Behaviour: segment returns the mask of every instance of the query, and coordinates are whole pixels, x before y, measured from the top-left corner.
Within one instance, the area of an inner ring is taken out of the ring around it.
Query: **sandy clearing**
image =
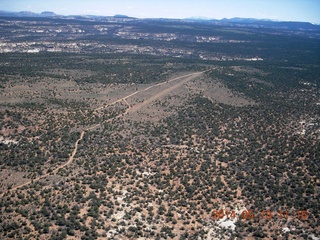
[[[125,115],[130,111],[135,111],[155,100],[162,97],[172,91],[180,87],[185,83],[196,77],[200,76],[203,72],[198,72],[194,73],[188,74],[181,76],[162,82],[158,83],[141,90],[136,91],[113,102],[95,109],[93,111],[97,111],[106,107],[122,101],[124,101],[128,107],[125,113],[121,114],[104,122],[109,122],[115,119]],[[74,157],[77,152],[79,143],[83,138],[86,131],[90,131],[100,126],[103,122],[88,128],[81,132],[80,137],[76,140],[74,149],[72,153],[67,162],[61,165],[54,170],[50,173],[47,173],[36,178],[28,181],[22,184],[7,190],[7,193],[18,189],[28,185],[36,182],[48,176],[58,172],[59,170],[64,168],[73,162]],[[143,102],[134,106],[132,106],[128,103],[127,99],[141,92],[147,91],[150,89],[170,83],[181,79],[184,81],[181,81],[164,90],[149,98]],[[0,197],[3,197],[4,192]]]
[[[166,95],[178,88],[180,87],[187,82],[201,75],[203,73],[202,72],[198,73],[190,74],[186,76],[183,76],[187,78],[173,85],[168,88],[163,90],[151,97],[141,103],[135,105],[131,107],[130,111],[136,111],[140,109],[142,107],[156,100],[157,99],[161,98]],[[183,77],[179,77],[178,79],[174,79],[175,81],[179,79],[183,78]],[[163,85],[164,83],[160,84],[157,84],[157,86]],[[151,87],[147,88],[150,89],[150,88]],[[168,82],[169,84],[169,81]]]
[[[22,187],[38,181],[48,176],[53,173],[56,173],[61,169],[69,165],[73,160],[78,148],[78,144],[81,139],[82,141],[85,132],[83,131],[82,131],[79,138],[75,143],[75,147],[72,153],[67,162],[63,164],[58,167],[53,171],[51,173],[47,173],[29,181],[15,187],[9,190],[10,191],[12,191],[18,189]],[[2,193],[0,196],[2,197],[3,195]]]

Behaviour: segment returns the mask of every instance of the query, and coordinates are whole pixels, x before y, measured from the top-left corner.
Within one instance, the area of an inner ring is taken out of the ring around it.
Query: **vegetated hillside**
[[[99,238],[134,239],[141,237],[152,239],[214,239],[250,238],[271,239],[303,239],[319,236],[319,130],[319,41],[302,37],[275,35],[271,31],[247,28],[212,26],[198,23],[143,21],[139,23],[120,23],[135,28],[125,35],[111,38],[122,45],[157,46],[163,49],[186,49],[193,54],[176,56],[161,52],[137,53],[127,52],[102,54],[86,52],[78,53],[8,53],[0,55],[1,65],[1,138],[0,238],[47,239],[95,239]],[[199,42],[191,40],[189,36],[218,36],[225,41]],[[158,98],[148,103],[143,110],[144,118],[138,118],[140,112],[134,108],[150,98],[150,88]],[[172,41],[165,41],[153,33],[175,34],[180,37]],[[184,89],[163,96],[166,86]],[[68,162],[77,144],[74,161],[57,171],[58,167]],[[165,112],[161,118],[148,117],[148,108],[153,115],[158,111]],[[98,39],[102,36],[80,35],[76,37]],[[146,34],[139,39],[132,39],[138,31]],[[196,72],[200,74],[189,80],[184,77]],[[222,101],[218,91],[230,100]],[[75,22],[80,26],[93,23]],[[236,104],[239,98],[244,104]],[[222,220],[222,213],[228,216]],[[129,96],[136,92],[135,98]],[[162,81],[163,85],[155,86]]]

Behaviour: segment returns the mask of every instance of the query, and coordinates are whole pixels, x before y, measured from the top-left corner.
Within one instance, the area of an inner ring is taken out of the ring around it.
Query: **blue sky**
[[[58,14],[70,15],[73,14],[86,14],[110,16],[117,14],[123,14],[134,17],[147,18],[151,17],[176,18],[198,17],[217,18],[215,19],[238,17],[254,18],[291,21],[305,21],[320,24],[320,0],[0,0],[0,10],[13,11],[31,11],[36,12],[49,11],[53,11]]]

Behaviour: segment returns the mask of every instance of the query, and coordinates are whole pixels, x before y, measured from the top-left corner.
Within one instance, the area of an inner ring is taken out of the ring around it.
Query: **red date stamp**
[[[308,210],[299,210],[292,214],[287,211],[284,211],[280,210],[277,212],[273,212],[270,210],[264,210],[257,212],[252,211],[254,210],[245,210],[241,212],[240,213],[235,211],[227,210],[219,209],[221,210],[214,210],[212,214],[212,218],[215,220],[226,219],[233,219],[237,218],[246,220],[259,219],[263,219],[270,220],[274,218],[274,217],[278,217],[280,219],[284,219],[282,218],[288,219],[289,217],[294,218],[296,218],[300,220],[307,220],[309,215],[307,211]]]

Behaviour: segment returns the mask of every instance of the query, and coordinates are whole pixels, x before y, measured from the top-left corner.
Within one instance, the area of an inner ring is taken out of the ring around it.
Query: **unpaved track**
[[[194,76],[198,76],[205,72],[195,72],[197,73],[193,73],[189,74],[174,78],[164,82],[158,83],[154,85],[148,87],[144,89],[136,91],[115,101],[111,103],[104,106],[102,106],[98,108],[94,109],[94,111],[97,111],[106,107],[122,101],[127,101],[125,100],[141,92],[143,92],[155,87],[170,83],[186,77]],[[129,106],[131,105],[126,102]]]
[[[77,141],[76,141],[74,149],[70,157],[69,156],[69,160],[64,164],[55,169],[53,172],[56,173],[61,169],[69,165],[73,160],[78,148],[78,144],[80,140],[81,141],[82,140],[85,133],[85,131],[82,131],[78,140],[77,138]],[[46,175],[48,175],[47,173]]]
[[[103,122],[90,127],[81,132],[80,136],[75,143],[73,151],[67,162],[61,165],[54,170],[50,173],[47,173],[29,181],[17,186],[7,190],[7,193],[18,189],[28,185],[36,182],[50,175],[57,173],[59,170],[64,168],[73,162],[74,157],[77,152],[79,143],[83,138],[86,131],[90,131],[102,125],[101,124],[105,122],[109,122],[115,119],[125,115],[130,111],[135,111],[155,100],[162,97],[172,91],[180,87],[185,83],[199,76],[205,72],[197,72],[193,73],[174,78],[170,80],[153,85],[141,90],[139,90],[121,98],[109,104],[97,108],[93,110],[96,111],[115,104],[119,102],[124,101],[128,107],[125,112]],[[151,97],[141,103],[132,106],[128,103],[127,99],[141,92],[147,91],[152,88],[164,85],[178,80],[183,78],[187,78],[177,83]],[[2,193],[0,196],[1,197],[6,193]]]
[[[142,107],[160,98],[161,98],[174,90],[180,88],[182,85],[198,76],[199,76],[203,73],[199,72],[201,73],[196,73],[185,76],[183,77],[188,77],[181,81],[159,92],[141,103],[135,105],[130,108],[129,111],[136,111]],[[157,84],[157,86],[162,85],[165,83],[160,83],[162,84]],[[182,77],[178,78],[179,79]],[[175,80],[177,80],[176,78]]]
[[[76,153],[78,148],[78,144],[81,139],[82,141],[85,132],[83,131],[82,131],[80,136],[78,140],[76,141],[74,150],[73,150],[72,154],[69,158],[67,162],[63,164],[58,167],[53,171],[51,173],[47,173],[38,177],[27,182],[17,186],[9,190],[10,191],[12,191],[18,189],[22,187],[38,181],[48,176],[53,173],[56,173],[61,169],[65,167],[70,164],[73,160],[74,157]],[[4,194],[0,195],[2,197],[3,195]]]

